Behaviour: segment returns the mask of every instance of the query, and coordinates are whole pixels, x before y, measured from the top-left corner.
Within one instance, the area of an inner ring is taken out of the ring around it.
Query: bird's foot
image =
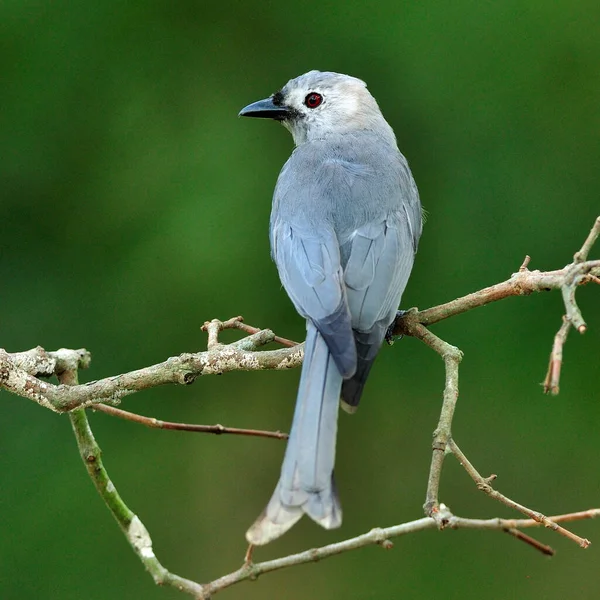
[[[394,319],[388,328],[385,335],[385,340],[388,345],[393,345],[395,338],[400,339],[404,338],[403,334],[395,336],[394,333],[397,321],[402,318],[411,310],[397,310],[396,315]]]

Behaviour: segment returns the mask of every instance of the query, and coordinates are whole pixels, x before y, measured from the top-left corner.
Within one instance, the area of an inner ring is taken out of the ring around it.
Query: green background
[[[37,346],[88,348],[94,357],[84,382],[124,372],[205,347],[204,320],[243,314],[248,323],[300,340],[305,327],[282,290],[269,255],[267,230],[272,190],[279,170],[293,147],[289,134],[275,123],[237,119],[238,109],[275,91],[290,78],[314,68],[348,73],[366,79],[410,162],[429,216],[403,306],[429,307],[507,278],[530,253],[532,269],[555,269],[569,262],[600,211],[600,6],[596,0],[473,2],[218,2],[44,2],[5,0],[0,7],[0,345],[12,352]],[[483,474],[499,473],[497,489],[547,514],[600,506],[598,377],[600,350],[600,289],[589,286],[577,294],[590,330],[584,337],[570,334],[559,397],[543,396],[540,385],[562,310],[560,293],[510,299],[439,324],[433,331],[465,351],[454,433],[459,444]],[[174,590],[155,588],[97,495],[79,460],[68,420],[3,391],[0,396],[0,596],[4,599],[163,599],[183,597]],[[91,420],[113,482],[151,532],[158,557],[174,572],[204,582],[238,567],[245,552],[244,531],[262,509],[276,481],[284,445],[279,441],[151,430],[95,413]],[[594,542],[587,551],[549,531],[534,534],[558,550],[551,560],[500,532],[430,531],[397,539],[392,551],[371,548],[265,576],[222,592],[223,598],[383,598],[591,599],[600,597],[600,522],[581,522],[571,528]],[[342,529],[327,533],[305,519],[282,539],[255,554],[258,561],[421,517],[433,430],[439,413],[444,374],[440,359],[416,340],[406,339],[382,351],[357,416],[341,415],[336,472],[345,514]],[[232,373],[198,380],[192,387],[156,389],[126,398],[122,407],[167,420],[286,430],[289,426],[299,372]],[[441,499],[462,517],[517,516],[479,492],[452,458],[444,470]]]

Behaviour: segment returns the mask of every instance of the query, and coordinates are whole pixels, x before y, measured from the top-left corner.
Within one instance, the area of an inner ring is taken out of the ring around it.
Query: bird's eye
[[[305,98],[304,102],[307,107],[313,109],[318,107],[322,103],[323,99],[321,94],[314,92],[310,92]]]

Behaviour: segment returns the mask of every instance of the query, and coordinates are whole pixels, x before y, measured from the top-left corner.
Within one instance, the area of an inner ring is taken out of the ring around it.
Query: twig
[[[559,386],[562,363],[563,351],[563,346],[566,341],[567,336],[570,329],[571,325],[566,316],[563,316],[563,322],[555,337],[550,357],[548,370],[543,384],[544,392],[555,395],[559,393]]]
[[[515,528],[522,529],[542,526],[542,523],[533,519],[465,519],[452,515],[448,518],[448,528],[456,528],[457,523],[460,528],[478,529],[482,530],[489,529],[498,529]],[[600,516],[600,508],[551,516],[548,518],[555,523],[569,522],[596,518]],[[447,506],[441,505],[442,510],[447,510]]]
[[[255,548],[254,544],[249,544],[244,557],[244,564],[251,564],[252,562],[253,553]]]
[[[275,335],[273,338],[273,342],[277,343],[286,347],[294,347],[300,344],[292,340]],[[238,321],[236,328],[250,334],[258,333],[261,330],[246,324],[240,321]]]
[[[478,488],[507,506],[517,510],[574,541],[583,548],[587,548],[591,543],[556,524],[540,513],[534,511],[510,499],[493,489],[490,484],[495,476],[485,479],[476,470],[452,438],[451,427],[458,397],[458,386],[459,366],[463,356],[461,351],[430,332],[427,328],[411,319],[409,314],[409,318],[404,321],[405,330],[403,332],[419,339],[425,343],[443,358],[445,365],[445,383],[442,408],[438,424],[433,436],[433,450],[424,508],[425,514],[433,518],[441,529],[448,525],[447,515],[440,509],[439,496],[439,488],[444,458],[447,452],[452,452],[477,484]],[[416,313],[414,309],[408,313]]]
[[[202,330],[208,332],[208,347],[209,349],[218,345],[218,335],[222,330],[229,329],[238,329],[252,335],[267,333],[270,337],[265,343],[274,342],[287,347],[296,347],[299,343],[273,334],[270,330],[264,330],[245,324],[242,316],[238,316],[223,322],[216,319],[204,323]]]
[[[561,291],[566,311],[566,320],[581,334],[586,333],[587,327],[581,312],[576,302],[575,296],[577,287],[583,280],[583,275],[578,275],[571,281],[562,286]]]
[[[596,220],[582,247],[579,251],[575,253],[574,258],[574,262],[578,263],[586,261],[590,251],[600,234],[600,215]]]
[[[204,585],[208,592],[212,594],[245,580],[254,580],[261,574],[289,567],[318,561],[338,554],[371,545],[380,545],[391,538],[428,529],[435,528],[435,521],[428,517],[387,528],[376,528],[362,535],[342,541],[273,560],[257,563],[248,562],[243,564],[241,568]]]
[[[576,273],[566,278],[561,290],[566,311],[562,324],[554,338],[548,369],[543,385],[545,393],[558,394],[560,386],[560,377],[564,347],[571,325],[581,334],[585,333],[587,327],[576,301],[575,296],[577,286],[590,281],[600,283],[600,279],[590,269],[586,274]],[[586,260],[591,249],[600,234],[600,217],[598,217],[580,250],[575,253],[573,265],[583,264]]]
[[[526,255],[521,266],[519,268],[519,272],[524,272],[528,270],[528,266],[530,262],[531,258],[529,255]]]
[[[503,530],[508,534],[525,543],[531,546],[545,555],[554,556],[555,552],[551,546],[544,544],[540,542],[534,538],[514,528],[507,528]]]
[[[228,434],[248,436],[270,438],[284,440],[289,437],[287,433],[276,431],[271,431],[226,427],[220,424],[212,425],[203,425],[171,422],[159,420],[151,417],[147,417],[103,404],[98,404],[93,406],[93,410],[105,413],[122,419],[127,420],[141,424],[151,428],[164,429],[216,434]]]
[[[496,476],[494,475],[488,478],[483,478],[458,447],[454,440],[450,439],[448,443],[449,450],[456,456],[460,463],[477,485],[477,488],[508,507],[518,511],[526,515],[535,521],[555,531],[577,543],[581,547],[585,549],[592,543],[590,541],[571,532],[537,511],[532,510],[510,499],[491,487],[491,482]]]
[[[71,412],[69,416],[82,460],[98,492],[120,527],[130,545],[154,580],[157,585],[168,585],[197,598],[205,598],[204,589],[200,584],[171,573],[160,563],[154,553],[151,538],[146,528],[134,512],[129,509],[120,496],[109,476],[103,464],[101,456],[101,450],[94,437],[84,409],[78,409]],[[68,369],[58,375],[61,384],[68,385],[77,385],[77,369]]]
[[[411,328],[409,334],[421,340],[441,356],[445,364],[445,382],[442,407],[438,424],[434,432],[432,446],[433,452],[428,481],[424,510],[426,515],[439,519],[439,503],[438,498],[441,474],[444,459],[448,442],[451,438],[451,427],[458,396],[458,383],[459,367],[463,354],[459,349],[451,345],[432,333],[425,327],[418,323],[414,323]],[[443,526],[441,520],[438,525]]]
[[[576,512],[553,516],[549,517],[549,519],[556,523],[563,522],[570,522],[588,519],[593,518],[600,516],[600,509],[588,509],[590,510]],[[526,520],[516,520],[515,522],[517,527],[525,527],[524,523],[529,522]]]

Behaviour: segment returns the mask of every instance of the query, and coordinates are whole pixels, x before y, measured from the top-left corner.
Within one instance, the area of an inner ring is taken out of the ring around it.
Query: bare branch
[[[600,235],[600,215],[596,220],[582,247],[574,256],[574,262],[578,263],[586,261],[589,253],[592,247]]]
[[[577,281],[577,285],[584,284],[596,277],[600,268],[600,260],[595,260],[579,263],[574,263],[560,270],[543,272],[526,270],[515,273],[507,280],[441,305],[412,313],[408,312],[404,315],[397,318],[394,327],[394,335],[406,334],[405,327],[401,322],[409,318],[427,326],[431,325],[448,318],[508,297],[529,295],[534,292],[549,291],[555,289],[560,289],[569,281]]]
[[[531,258],[529,255],[526,255],[521,266],[519,268],[519,272],[524,272],[528,270],[528,266],[530,262]]]
[[[94,437],[84,409],[75,409],[69,415],[79,451],[84,464],[98,492],[120,527],[132,548],[153,578],[157,585],[169,585],[200,599],[205,598],[204,589],[200,584],[171,573],[160,563],[154,553],[151,538],[146,528],[138,517],[124,502],[109,477],[101,457],[101,450]],[[62,385],[77,385],[77,370],[69,369],[62,372],[58,377]]]
[[[275,335],[273,337],[273,342],[277,343],[286,347],[296,347],[300,343]],[[237,322],[236,328],[241,330],[247,333],[252,334],[258,333],[260,330],[244,323],[241,320]]]
[[[389,539],[438,526],[438,520],[428,517],[386,528],[376,528],[365,534],[340,542],[277,559],[256,564],[252,562],[252,547],[248,548],[242,568],[206,584],[201,584],[173,574],[162,565],[154,553],[151,537],[140,519],[127,506],[119,495],[102,462],[100,449],[93,435],[83,409],[76,409],[70,415],[81,456],[98,492],[117,521],[126,538],[154,580],[157,585],[169,585],[199,600],[207,600],[215,593],[242,581],[255,579],[261,574],[296,565],[304,564],[370,545],[379,545],[389,550],[394,546]],[[466,519],[455,516],[442,504],[438,509],[442,520],[452,529],[468,528],[506,531],[548,554],[553,553],[552,549],[521,533],[517,528],[531,527],[539,524],[539,520],[510,520],[496,519],[482,520]],[[592,509],[587,511],[555,517],[552,521],[592,518],[600,514],[600,509]],[[61,383],[76,385],[76,372],[68,371],[61,376]]]
[[[441,356],[445,364],[445,381],[442,408],[437,428],[434,432],[432,445],[433,451],[429,475],[424,509],[426,515],[438,520],[439,514],[439,506],[438,495],[442,468],[448,442],[451,438],[451,427],[458,396],[458,381],[459,367],[463,354],[459,349],[449,344],[429,331],[426,327],[418,323],[411,323],[409,334],[421,340]]]
[[[101,404],[96,404],[92,409],[106,414],[141,424],[151,428],[185,431],[216,434],[228,434],[278,439],[283,440],[288,439],[288,434],[277,431],[269,431],[228,427],[219,424],[213,425],[203,425],[171,422],[159,420],[151,417],[147,417],[110,406]]]
[[[548,371],[543,385],[545,393],[550,393],[556,396],[559,392],[559,386],[562,363],[563,351],[563,346],[566,340],[571,324],[567,317],[563,315],[563,322],[555,337],[550,357]]]
[[[588,540],[583,538],[569,531],[547,517],[540,513],[532,510],[512,500],[491,487],[491,482],[497,477],[493,475],[487,478],[483,478],[458,447],[452,438],[448,443],[448,447],[477,485],[477,488],[510,508],[514,509],[528,516],[533,520],[555,531],[577,543],[581,547],[585,549],[592,543]]]
[[[350,539],[273,560],[260,563],[252,563],[250,559],[244,563],[240,569],[204,585],[205,590],[211,595],[241,581],[250,580],[255,580],[259,575],[276,570],[317,561],[345,552],[372,545],[379,545],[386,549],[391,549],[394,545],[389,541],[394,538],[428,529],[436,528],[438,524],[436,519],[427,517],[386,528],[376,528],[366,533]],[[540,526],[539,522],[532,519],[470,519],[458,517],[452,514],[448,508],[442,504],[439,508],[442,518],[449,529],[466,529],[495,530],[504,532],[509,529],[526,528]],[[584,515],[588,518],[594,518],[600,515],[600,509],[591,509],[583,512],[549,517],[554,522],[570,520],[574,517],[578,519]]]
[[[561,287],[561,291],[566,311],[566,320],[581,334],[585,333],[587,327],[580,310],[576,302],[575,296],[577,287],[583,280],[583,276],[577,274],[572,281],[567,282]]]
[[[528,271],[530,256],[526,256],[518,272],[513,274],[510,279],[447,303],[422,311],[411,309],[398,316],[391,328],[393,335],[406,335],[421,338],[417,324],[428,326],[450,317],[467,311],[511,296],[526,295],[536,292],[557,289],[561,290],[566,313],[562,325],[555,338],[549,366],[543,389],[557,395],[559,388],[560,369],[562,362],[562,349],[571,325],[581,333],[585,332],[587,327],[575,298],[576,291],[579,286],[591,282],[600,283],[600,260],[587,261],[588,254],[600,234],[600,217],[598,217],[580,251],[575,254],[573,262],[562,269],[548,272]]]
[[[531,546],[535,549],[539,551],[544,555],[553,556],[555,553],[554,549],[548,545],[544,544],[540,542],[534,538],[514,528],[508,528],[503,530],[508,534],[525,543]]]
[[[247,350],[255,350],[260,345],[264,345],[271,342],[278,343],[286,347],[293,347],[299,345],[299,343],[273,334],[270,330],[262,330],[252,326],[245,324],[242,316],[238,316],[223,322],[216,319],[204,323],[202,330],[208,332],[208,348],[210,349],[218,345],[218,335],[222,330],[229,329],[238,329],[251,335],[247,339],[256,339],[259,343],[253,347],[243,347]]]
[[[273,341],[274,334],[268,330],[263,330],[253,336],[228,345],[217,344],[210,350],[193,354],[182,354],[155,365],[127,373],[84,384],[72,386],[56,385],[41,381],[13,361],[13,355],[0,349],[0,387],[31,400],[55,412],[65,412],[80,407],[90,407],[97,404],[119,404],[123,397],[145,389],[167,384],[189,385],[200,375],[218,374],[236,370],[251,371],[269,369],[281,370],[298,367],[303,360],[303,345],[271,351],[256,351],[255,347]],[[35,373],[39,372],[33,363],[31,370]]]

